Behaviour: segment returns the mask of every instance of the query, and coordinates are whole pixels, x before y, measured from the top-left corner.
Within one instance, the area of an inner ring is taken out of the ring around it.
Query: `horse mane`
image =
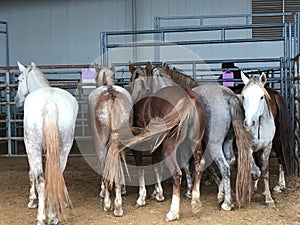
[[[175,69],[170,69],[166,62],[164,62],[162,66],[163,69],[166,74],[176,83],[183,86],[187,86],[191,88],[193,88],[197,86],[199,86],[198,82],[190,76],[180,72]]]
[[[27,83],[29,92],[30,92],[38,88],[45,87],[49,87],[50,85],[49,81],[47,79],[44,74],[39,68],[34,65],[35,66],[29,66],[29,69],[27,79]]]

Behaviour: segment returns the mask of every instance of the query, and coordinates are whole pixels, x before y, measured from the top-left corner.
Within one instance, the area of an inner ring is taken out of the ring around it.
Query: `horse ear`
[[[19,61],[17,62],[20,72],[24,72],[26,70],[25,66],[23,66]]]
[[[131,74],[133,74],[136,68],[135,68],[131,62],[130,60],[128,66],[129,64],[129,70]]]
[[[152,66],[152,62],[150,61],[149,60],[146,66],[146,71],[147,75],[150,74],[151,74]]]
[[[110,69],[114,74],[115,68],[114,64],[113,63]]]
[[[168,65],[166,61],[165,60],[162,64],[162,68],[167,69],[168,69]]]
[[[33,62],[31,62],[31,66],[34,67],[36,67],[36,64]]]
[[[260,75],[259,79],[262,83],[263,87],[266,83],[267,81],[267,78],[265,72],[264,72]]]
[[[97,72],[97,75],[99,73],[101,69],[100,68],[98,65],[99,64],[94,63],[94,67],[96,72]]]
[[[103,72],[102,81],[102,85],[107,85],[107,79],[106,74],[107,73]]]
[[[241,76],[242,80],[245,85],[249,82],[249,78],[245,75],[243,71],[241,71]]]

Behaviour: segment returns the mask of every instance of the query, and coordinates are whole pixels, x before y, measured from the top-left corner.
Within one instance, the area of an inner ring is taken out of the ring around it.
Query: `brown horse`
[[[152,78],[133,73],[131,79],[131,85],[133,96],[139,96],[134,94],[137,89],[139,91],[144,90],[147,96],[135,100],[134,111],[134,125],[133,129],[136,135],[128,141],[127,146],[136,149],[141,146],[136,145],[141,143],[144,150],[146,141],[150,142],[148,149],[153,155],[157,155],[158,157],[153,157],[153,163],[157,163],[156,159],[158,159],[161,155],[173,179],[173,192],[170,210],[165,217],[168,222],[179,218],[180,191],[181,181],[181,166],[192,156],[194,156],[195,175],[194,184],[192,195],[192,208],[194,213],[200,205],[200,181],[202,173],[200,168],[201,152],[201,144],[204,132],[205,124],[205,116],[202,103],[198,96],[189,88],[184,88],[177,86],[169,86],[160,88],[152,95],[146,90],[149,85],[157,84]],[[140,181],[140,195],[136,205],[141,206],[145,204],[146,191],[143,171],[139,171]],[[136,164],[142,166],[141,156],[141,152],[134,150]],[[184,156],[184,159],[179,159],[179,156]]]
[[[114,85],[114,79],[113,72],[107,68],[100,68],[95,64],[96,73],[97,71],[96,84],[97,88],[90,93],[88,99],[89,122],[92,129],[93,137],[95,148],[100,164],[100,173],[104,187],[104,211],[110,211],[112,207],[109,191],[114,185],[116,197],[114,204],[114,216],[123,216],[121,192],[121,181],[124,180],[123,168],[121,163],[122,159],[125,161],[123,151],[120,155],[120,148],[123,148],[119,138],[120,134],[117,131],[125,127],[129,131],[132,124],[132,111],[133,103],[131,95],[122,87]]]

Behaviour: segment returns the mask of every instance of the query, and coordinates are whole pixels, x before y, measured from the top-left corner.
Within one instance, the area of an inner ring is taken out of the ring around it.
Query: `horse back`
[[[61,131],[63,127],[67,129],[72,128],[74,129],[78,110],[78,104],[74,96],[73,96],[68,92],[62,89],[49,87],[43,87],[45,88],[40,88],[32,92],[26,97],[24,105],[24,121],[30,124],[30,123],[34,126],[37,124],[41,123],[42,119],[43,112],[46,106],[49,102],[53,103],[57,106],[58,114],[58,124]]]

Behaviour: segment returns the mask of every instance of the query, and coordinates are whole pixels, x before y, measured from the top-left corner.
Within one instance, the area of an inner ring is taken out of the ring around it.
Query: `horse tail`
[[[124,139],[124,146],[120,149],[123,150],[128,147],[130,148],[134,148],[138,145],[143,142],[143,147],[147,145],[148,149],[146,150],[151,150],[153,153],[169,134],[171,136],[176,135],[178,139],[180,134],[183,136],[185,135],[178,131],[185,130],[181,128],[183,128],[189,120],[190,116],[193,115],[194,105],[192,104],[187,104],[186,99],[180,99],[170,112],[160,119],[156,120],[152,120],[145,128],[133,127],[131,130],[135,136],[126,137],[124,134],[123,141]],[[147,144],[149,140],[151,144],[149,148]]]
[[[232,123],[234,130],[236,138],[236,142],[238,150],[238,164],[237,168],[236,191],[236,199],[238,203],[239,207],[243,204],[249,204],[251,200],[251,188],[252,182],[251,184],[252,176],[251,178],[250,159],[250,153],[251,145],[249,133],[246,131],[243,124],[244,116],[242,105],[238,97],[234,96],[229,99],[231,117],[232,119]]]
[[[280,160],[283,165],[284,170],[287,175],[289,175],[291,170],[291,163],[290,154],[293,153],[293,149],[294,139],[292,123],[290,116],[288,112],[287,107],[283,98],[281,95],[275,95],[275,101],[278,109],[276,119],[275,117],[276,132],[275,136],[279,135],[280,145],[280,147],[275,149],[273,144],[273,148],[277,154],[277,158],[278,157],[282,158]]]
[[[46,203],[47,207],[53,207],[55,210],[60,221],[61,218],[65,219],[64,212],[66,205],[70,206],[72,209],[72,205],[65,183],[62,170],[60,164],[60,140],[58,122],[58,110],[57,105],[53,102],[48,102],[44,108],[43,114],[44,118],[43,127],[43,146],[44,152],[46,156],[45,165],[45,179],[46,199]]]
[[[128,172],[125,156],[125,152],[123,151],[120,152],[121,144],[119,141],[119,135],[117,130],[120,126],[123,115],[122,116],[119,112],[121,106],[119,105],[123,104],[122,100],[125,99],[119,92],[117,98],[114,91],[110,85],[108,91],[111,97],[108,103],[109,125],[109,138],[108,142],[106,146],[107,151],[106,153],[106,157],[103,170],[103,180],[106,186],[112,188],[114,183],[120,183],[121,180],[125,180],[124,177],[124,173],[122,164],[124,164],[127,172]]]

